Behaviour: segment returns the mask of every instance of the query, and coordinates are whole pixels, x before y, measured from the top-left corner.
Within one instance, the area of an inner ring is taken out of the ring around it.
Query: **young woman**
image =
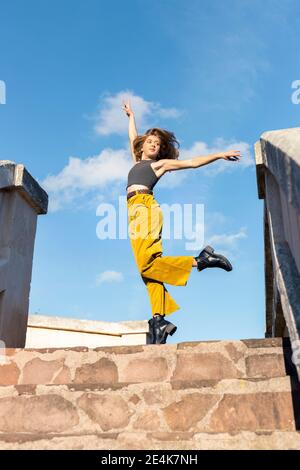
[[[202,271],[207,268],[219,268],[229,271],[233,270],[230,262],[223,256],[214,252],[212,246],[206,246],[198,256],[163,256],[161,235],[163,222],[162,211],[154,197],[152,189],[160,178],[167,172],[195,168],[211,163],[219,159],[224,159],[228,161],[238,161],[241,156],[239,150],[230,150],[225,152],[178,161],[179,152],[177,148],[179,145],[173,133],[163,129],[155,128],[150,129],[142,136],[137,135],[133,110],[129,102],[123,104],[122,108],[129,118],[129,136],[131,152],[134,164],[128,174],[127,191],[127,202],[130,242],[139,271],[147,289],[152,310],[152,317],[149,321],[150,344],[165,344],[168,334],[173,335],[178,328],[164,318],[180,308],[170,295],[163,283],[185,287],[193,266]]]

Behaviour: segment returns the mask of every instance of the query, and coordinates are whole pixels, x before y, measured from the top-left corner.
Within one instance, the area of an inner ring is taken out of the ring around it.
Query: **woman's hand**
[[[127,103],[126,104],[123,100],[123,104],[122,109],[124,110],[128,117],[131,117],[129,116],[134,115],[134,113],[131,107],[131,105],[129,99]]]
[[[237,161],[241,158],[240,151],[238,150],[227,150],[229,151],[219,153],[218,156],[223,159],[233,161]]]

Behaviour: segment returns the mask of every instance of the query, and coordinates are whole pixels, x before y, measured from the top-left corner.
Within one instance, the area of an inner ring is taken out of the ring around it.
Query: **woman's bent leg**
[[[153,315],[156,314],[167,315],[174,312],[180,308],[172,298],[163,284],[164,282],[170,284],[180,286],[185,286],[192,269],[194,257],[190,256],[162,256],[162,242],[161,237],[163,221],[162,212],[159,206],[151,195],[147,195],[139,194],[130,200],[128,205],[129,231],[130,241],[137,265],[148,291]]]
[[[155,314],[164,315],[168,315],[181,308],[174,300],[169,293],[163,284],[163,283],[146,278],[142,276],[142,278],[146,286],[148,293],[153,317]]]
[[[162,241],[161,237],[163,222],[163,217],[161,209],[152,196],[146,195],[137,195],[135,198],[135,204],[129,207],[130,240],[131,244],[139,271],[145,277],[157,281],[179,286],[185,286],[192,270],[194,258],[193,256],[162,256]]]
[[[168,256],[156,256],[158,257],[145,260],[141,268],[142,275],[150,279],[162,282],[173,285],[180,286],[184,286],[186,285],[192,269],[194,257],[190,256],[180,256],[176,257]]]

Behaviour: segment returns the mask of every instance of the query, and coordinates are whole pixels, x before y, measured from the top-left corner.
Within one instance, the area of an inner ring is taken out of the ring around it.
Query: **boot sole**
[[[227,271],[231,271],[233,269],[231,264],[227,258],[223,256],[218,254],[217,257],[223,260],[226,264],[228,268],[227,270],[224,266],[223,270],[224,269]]]
[[[176,332],[177,328],[174,324],[170,323],[167,326],[165,331],[171,336]]]
[[[157,344],[166,344],[166,341],[169,334],[171,336],[176,332],[177,328],[174,324],[170,323],[169,323],[166,328],[164,333],[165,333],[163,337],[162,337],[160,342],[156,343]]]

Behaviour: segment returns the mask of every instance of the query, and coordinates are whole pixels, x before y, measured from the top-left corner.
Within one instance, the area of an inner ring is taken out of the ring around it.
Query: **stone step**
[[[152,382],[200,381],[220,380],[234,378],[270,378],[297,374],[291,360],[291,351],[289,343],[280,338],[270,339],[230,341],[214,341],[183,343],[168,345],[123,346],[115,347],[103,347],[94,349],[82,348],[50,349],[6,349],[6,355],[0,356],[0,385],[29,384],[57,384],[72,383],[76,384],[93,383],[120,383],[127,382],[131,383]]]
[[[34,438],[38,433],[42,433],[51,439],[52,435],[65,436],[73,436],[103,433],[160,433],[217,433],[260,432],[268,434],[275,431],[286,431],[293,432],[299,429],[300,411],[300,395],[299,384],[291,377],[279,377],[268,379],[225,379],[215,383],[198,384],[182,381],[172,383],[147,383],[99,385],[92,384],[46,385],[20,385],[0,387],[0,437],[8,434],[22,437],[24,433]]]
[[[254,432],[244,431],[232,434],[226,433],[180,432],[155,432],[146,432],[99,433],[76,435],[60,435],[54,434],[50,436],[42,433],[36,434],[0,434],[0,446],[1,450],[108,450],[180,450],[300,450],[300,432],[291,431]],[[103,458],[100,453],[98,457],[101,464]],[[190,458],[195,457],[192,453]]]

